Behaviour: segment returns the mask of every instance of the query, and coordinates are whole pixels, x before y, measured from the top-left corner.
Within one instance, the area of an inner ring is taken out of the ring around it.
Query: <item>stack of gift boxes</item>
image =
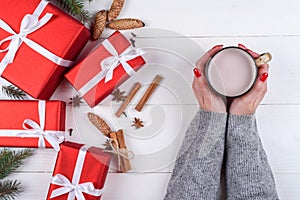
[[[111,93],[113,89],[123,82],[146,62],[141,56],[142,52],[132,47],[129,42],[118,30],[108,38],[83,60],[75,64],[73,61],[77,58],[83,48],[89,40],[90,32],[86,27],[58,8],[47,1],[35,0],[11,0],[0,2],[0,69],[1,77],[15,85],[37,100],[26,100],[22,101],[12,100],[0,100],[0,146],[9,147],[54,148],[58,153],[52,180],[47,199],[100,199],[109,166],[111,155],[96,147],[88,147],[84,145],[65,141],[64,135],[65,129],[66,103],[58,100],[49,100],[52,95],[64,77],[68,80],[91,107],[95,106]]]

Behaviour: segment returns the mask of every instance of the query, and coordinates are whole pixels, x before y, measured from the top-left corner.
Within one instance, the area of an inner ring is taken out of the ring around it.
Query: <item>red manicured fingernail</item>
[[[199,77],[197,78],[201,77],[201,74],[197,68],[194,68],[193,71],[196,77]]]
[[[263,73],[260,78],[261,81],[264,82],[265,82],[268,77],[268,73]]]
[[[238,46],[242,48],[247,49],[244,45],[239,43]]]
[[[224,46],[222,45],[217,45],[212,48],[213,49],[220,48]]]

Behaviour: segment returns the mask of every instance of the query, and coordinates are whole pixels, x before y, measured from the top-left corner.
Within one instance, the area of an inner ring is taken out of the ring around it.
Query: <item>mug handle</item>
[[[272,57],[270,53],[265,53],[261,54],[258,58],[255,59],[256,66],[258,67],[268,62],[272,59]]]

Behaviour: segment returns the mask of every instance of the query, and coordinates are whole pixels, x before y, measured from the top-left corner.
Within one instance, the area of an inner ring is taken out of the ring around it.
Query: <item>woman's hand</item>
[[[264,64],[258,67],[258,77],[253,87],[249,92],[242,96],[233,100],[230,106],[229,111],[230,114],[239,115],[244,115],[253,114],[262,100],[265,95],[267,91],[267,81],[269,65],[268,64]],[[252,58],[256,58],[260,55],[247,48],[243,45],[239,44],[239,47],[244,49],[251,54]]]
[[[219,50],[224,46],[222,45],[218,45],[210,49],[203,57],[198,60],[196,64],[196,68],[194,68],[194,75],[195,73],[194,80],[192,85],[194,92],[196,98],[197,98],[200,108],[207,111],[222,113],[226,113],[226,107],[224,102],[220,96],[218,96],[213,92],[210,89],[206,79],[204,75],[204,68],[206,64],[210,58],[212,56]]]

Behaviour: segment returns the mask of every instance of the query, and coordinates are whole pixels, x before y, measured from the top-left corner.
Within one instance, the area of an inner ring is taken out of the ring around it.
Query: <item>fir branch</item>
[[[19,195],[22,191],[21,183],[16,180],[5,180],[2,182],[0,182],[0,200],[11,200],[15,199],[15,197]]]
[[[91,17],[89,13],[84,7],[84,0],[49,0],[52,2],[62,9],[68,13],[72,15],[82,22],[85,23],[90,23],[91,19]],[[89,0],[90,3],[93,0]]]
[[[20,151],[10,151],[6,149],[4,149],[0,151],[0,179],[2,179],[8,175],[17,168],[21,165],[23,164],[23,160],[31,155],[32,155],[32,150],[28,149],[27,149]]]
[[[12,85],[7,85],[9,86],[4,85],[3,87],[2,85],[2,90],[3,94],[4,94],[9,97],[13,99],[24,99],[24,98],[26,95],[23,91],[16,87]]]

